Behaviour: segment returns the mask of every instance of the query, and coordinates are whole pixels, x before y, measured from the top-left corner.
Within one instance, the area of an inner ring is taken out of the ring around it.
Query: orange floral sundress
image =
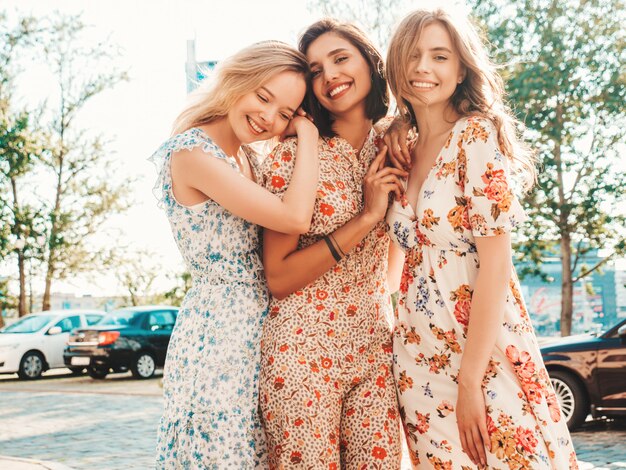
[[[510,186],[507,158],[499,151],[495,126],[485,119],[471,117],[458,120],[420,190],[415,211],[406,201],[394,203],[387,217],[391,237],[406,253],[393,334],[394,370],[404,427],[413,465],[417,468],[470,469],[476,468],[462,450],[456,421],[457,377],[465,344],[472,294],[480,265],[474,237],[498,235],[510,231],[524,219],[523,211]],[[520,291],[520,285],[514,270],[511,274],[503,322],[483,383],[492,451],[487,452],[488,467],[502,469],[574,469],[578,467],[571,439],[541,357],[539,349]]]
[[[342,261],[314,282],[282,300],[272,299],[262,338],[262,361],[260,381],[260,402],[263,423],[268,441],[270,468],[291,468],[338,469],[342,468],[397,469],[400,464],[400,431],[397,400],[391,367],[391,305],[386,279],[389,242],[385,224],[382,220]],[[299,239],[299,248],[307,247],[343,225],[359,213],[363,206],[362,186],[365,173],[376,154],[375,135],[373,129],[359,154],[342,138],[319,138],[320,177],[311,229]],[[289,184],[294,165],[296,141],[291,139],[276,148],[265,161],[264,179],[267,189],[281,195]]]

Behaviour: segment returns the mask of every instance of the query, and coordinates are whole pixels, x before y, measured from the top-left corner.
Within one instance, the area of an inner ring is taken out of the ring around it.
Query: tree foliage
[[[127,78],[126,73],[112,66],[119,52],[107,39],[98,43],[88,40],[88,29],[79,16],[56,14],[38,21],[27,16],[13,20],[0,12],[0,190],[0,255],[5,263],[16,259],[19,279],[19,311],[21,315],[27,310],[25,293],[28,273],[45,279],[43,309],[49,309],[52,283],[76,274],[100,269],[105,265],[110,249],[103,243],[95,243],[94,239],[103,233],[103,227],[109,217],[126,209],[129,205],[128,192],[131,181],[114,167],[107,148],[108,142],[99,131],[81,126],[81,112],[99,95]],[[17,106],[29,97],[15,95],[20,74],[34,58],[48,67],[57,91],[36,107]]]
[[[623,205],[626,195],[626,180],[619,168],[620,152],[624,150],[626,116],[624,106],[626,78],[623,68],[626,57],[623,25],[626,18],[623,0],[608,2],[580,0],[557,1],[551,0],[477,0],[474,5],[474,14],[479,17],[487,32],[498,63],[506,64],[503,70],[510,101],[528,129],[528,138],[537,151],[541,165],[536,186],[525,198],[525,208],[529,216],[525,231],[526,239],[520,245],[519,255],[525,260],[525,273],[540,275],[542,258],[550,251],[558,251],[563,263],[562,309],[561,322],[563,335],[570,334],[573,305],[573,285],[611,259],[625,252],[624,226],[626,221]],[[608,255],[593,267],[584,265],[585,256],[598,250],[606,251]]]
[[[44,137],[33,122],[30,112],[18,103],[13,90],[22,69],[21,62],[32,48],[36,48],[43,31],[37,21],[30,17],[24,17],[15,24],[9,21],[6,15],[0,13],[0,260],[7,262],[16,262],[19,281],[17,309],[20,316],[29,312],[26,300],[26,268],[33,260],[41,258],[41,251],[38,247],[37,241],[44,231],[42,211],[36,201],[24,197],[24,192],[30,192],[28,177],[38,162]]]
[[[527,138],[536,150],[541,165],[537,186],[525,197],[524,204],[529,217],[524,230],[524,241],[517,246],[519,259],[523,260],[521,274],[545,275],[541,268],[542,261],[549,252],[557,252],[562,259],[563,271],[561,327],[564,335],[570,334],[573,305],[573,285],[615,257],[626,253],[624,201],[626,197],[626,181],[619,163],[626,139],[624,98],[626,77],[623,66],[626,61],[625,33],[626,11],[624,0],[605,2],[597,0],[468,0],[471,15],[484,27],[496,62],[503,65],[501,72],[506,82],[509,102],[528,129]],[[407,4],[399,0],[354,0],[346,2],[333,2],[326,0],[310,0],[311,9],[347,20],[356,20],[378,39],[379,45],[385,47],[398,14]],[[598,264],[587,266],[584,261],[586,256],[599,250],[608,253]],[[447,5],[452,11],[460,5]]]
[[[111,160],[107,156],[106,142],[101,134],[90,132],[79,125],[77,119],[81,110],[96,96],[127,78],[126,72],[118,70],[111,65],[118,52],[105,41],[89,46],[84,39],[86,28],[79,17],[58,15],[51,20],[50,35],[44,48],[44,54],[56,78],[58,87],[58,105],[50,110],[49,132],[51,140],[48,150],[42,154],[43,161],[54,178],[54,196],[48,218],[48,235],[45,260],[46,268],[43,310],[49,309],[52,280],[66,279],[69,275],[92,270],[102,265],[107,249],[97,249],[91,242],[109,216],[127,209],[129,180],[113,172]]]

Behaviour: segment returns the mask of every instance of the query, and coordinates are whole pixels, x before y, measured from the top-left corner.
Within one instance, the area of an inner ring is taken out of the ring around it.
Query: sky
[[[133,207],[125,214],[111,218],[97,243],[107,243],[110,229],[120,234],[120,239],[132,249],[140,249],[156,254],[152,261],[164,270],[160,280],[164,287],[170,284],[165,275],[182,271],[183,266],[164,213],[158,208],[151,190],[156,177],[155,168],[147,159],[169,135],[172,122],[184,105],[186,96],[185,67],[188,40],[195,39],[197,61],[219,60],[254,42],[269,39],[281,40],[295,45],[301,31],[321,16],[307,9],[308,0],[222,0],[110,0],[105,2],[89,0],[0,0],[0,9],[12,15],[31,15],[44,19],[56,11],[68,14],[82,14],[83,22],[90,26],[88,38],[96,42],[105,38],[121,47],[121,55],[114,65],[129,72],[130,80],[100,94],[90,101],[77,118],[77,125],[103,134],[112,141],[108,148],[125,173],[136,180],[132,187]],[[120,294],[121,290],[114,276],[110,274],[94,276],[81,275],[65,281],[54,281],[53,292],[98,296]],[[18,80],[18,95],[33,104],[43,101],[54,92],[52,79],[46,71],[44,64],[30,64]],[[15,279],[15,273],[4,268],[0,273]]]

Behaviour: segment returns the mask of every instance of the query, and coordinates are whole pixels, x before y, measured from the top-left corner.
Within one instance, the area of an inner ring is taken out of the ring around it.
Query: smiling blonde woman
[[[174,135],[161,146],[152,158],[160,167],[155,192],[168,218],[178,247],[192,276],[192,286],[182,303],[169,346],[164,372],[165,407],[158,434],[156,468],[161,469],[267,468],[266,446],[257,411],[261,329],[268,307],[268,294],[260,256],[259,225],[287,233],[303,233],[308,229],[313,208],[318,169],[316,127],[306,118],[296,114],[304,97],[309,70],[306,60],[298,51],[282,43],[270,41],[253,45],[223,62],[210,86],[196,93],[194,103],[181,113],[174,126]],[[282,200],[257,184],[260,176],[257,158],[245,144],[275,137],[285,132],[290,123],[299,137],[294,177]]]

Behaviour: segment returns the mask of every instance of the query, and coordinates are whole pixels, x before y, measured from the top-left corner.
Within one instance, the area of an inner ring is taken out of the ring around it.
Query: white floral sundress
[[[193,283],[182,304],[169,345],[163,380],[165,404],[158,432],[156,469],[245,469],[267,468],[265,441],[258,414],[258,379],[260,367],[260,340],[263,320],[267,313],[268,293],[259,252],[259,227],[233,214],[212,200],[190,207],[183,206],[174,199],[169,161],[173,152],[200,147],[208,157],[222,159],[237,169],[234,159],[226,155],[201,129],[193,128],[166,141],[151,158],[160,168],[155,193],[166,212],[178,247],[192,276]],[[260,175],[254,158],[249,158],[258,180]]]
[[[457,379],[469,321],[471,300],[480,265],[474,237],[498,235],[512,230],[524,217],[521,206],[509,187],[508,160],[498,149],[495,126],[485,119],[471,117],[458,120],[420,190],[415,211],[407,201],[394,202],[387,216],[391,238],[406,254],[397,308],[393,338],[394,370],[402,417],[413,466],[419,468],[467,470],[476,468],[462,450],[456,421]],[[492,450],[486,454],[489,469],[577,469],[577,461],[570,436],[541,357],[538,345],[521,295],[519,282],[513,269],[511,273],[503,321],[482,385],[487,409],[487,423]]]

